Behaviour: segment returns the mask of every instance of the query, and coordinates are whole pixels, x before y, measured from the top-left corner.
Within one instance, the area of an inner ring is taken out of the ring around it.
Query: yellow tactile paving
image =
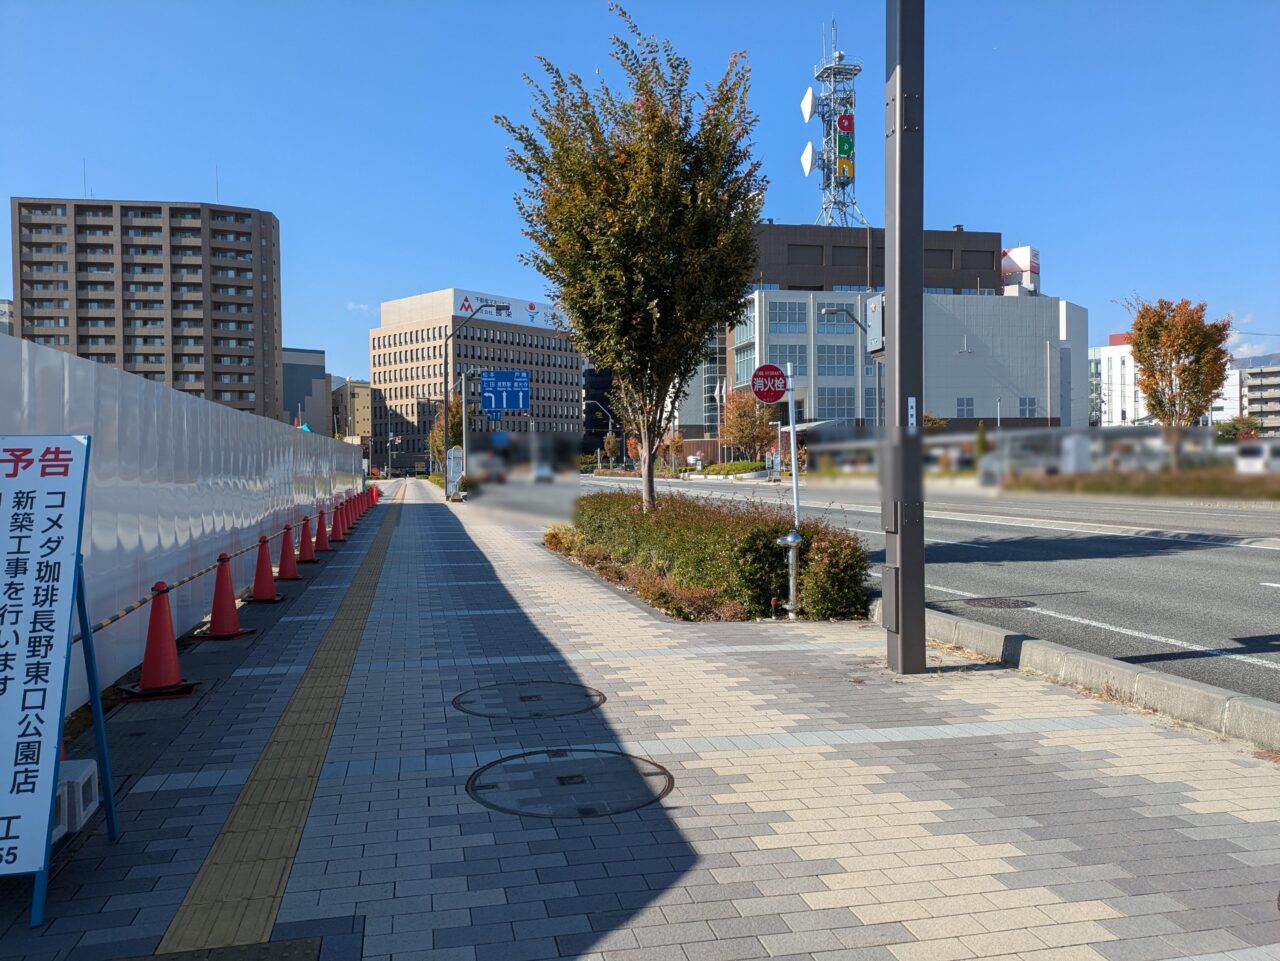
[[[299,843],[391,537],[399,517],[403,486],[396,504],[390,509],[331,623],[207,857],[158,948],[160,954],[263,943],[270,938]]]

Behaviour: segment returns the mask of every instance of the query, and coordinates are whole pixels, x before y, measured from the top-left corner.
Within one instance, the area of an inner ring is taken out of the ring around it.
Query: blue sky
[[[378,302],[447,286],[473,287],[519,298],[544,296],[544,281],[516,260],[525,245],[511,198],[520,183],[504,161],[504,135],[490,120],[496,112],[524,117],[530,101],[521,77],[539,53],[585,75],[613,73],[606,40],[618,25],[604,0],[452,2],[85,2],[0,0],[0,36],[5,37],[5,95],[0,103],[0,195],[82,196],[82,160],[93,195],[114,199],[214,200],[216,172],[221,201],[273,210],[282,223],[285,344],[327,349],[333,373],[367,376],[367,328],[376,324]],[[1111,301],[1132,293],[1208,300],[1211,316],[1235,315],[1247,354],[1279,349],[1280,319],[1280,189],[1277,185],[1280,4],[1270,0],[930,0],[927,25],[926,226],[1002,230],[1006,245],[1031,242],[1041,250],[1043,288],[1090,309],[1093,344],[1127,326],[1127,315]],[[803,178],[797,157],[816,126],[804,127],[797,107],[819,55],[822,25],[838,12],[840,47],[866,67],[859,81],[858,198],[873,223],[883,224],[882,88],[884,72],[884,4],[878,0],[839,4],[633,0],[627,5],[644,30],[672,38],[704,79],[720,74],[731,51],[746,50],[752,63],[758,151],[771,182],[764,214],[781,222],[812,222],[819,204],[816,184]],[[0,297],[13,291],[8,228],[0,262]]]

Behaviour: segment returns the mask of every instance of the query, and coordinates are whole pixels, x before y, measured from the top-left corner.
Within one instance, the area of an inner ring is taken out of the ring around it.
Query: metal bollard
[[[793,528],[789,533],[777,539],[775,543],[789,549],[789,591],[790,595],[787,605],[789,619],[796,619],[798,610],[798,549],[804,538]]]

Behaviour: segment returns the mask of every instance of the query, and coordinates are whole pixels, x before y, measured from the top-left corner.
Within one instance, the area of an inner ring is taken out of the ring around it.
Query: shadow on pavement
[[[400,798],[417,810],[398,809],[413,825],[396,838],[408,842],[394,867],[421,866],[404,891],[432,891],[430,912],[406,903],[419,949],[474,948],[476,960],[577,956],[588,952],[672,886],[696,864],[696,854],[669,816],[661,798],[673,787],[669,773],[651,760],[628,756],[603,709],[612,693],[606,686],[586,687],[570,661],[575,639],[549,637],[527,616],[451,509],[438,503],[404,504],[396,544],[412,551],[407,596],[370,615],[400,622],[393,632],[367,630],[329,759],[347,759],[346,785],[359,792],[357,753],[368,742],[340,735],[376,724],[381,730],[377,758],[399,754]],[[366,928],[364,952],[376,955],[406,948],[398,919],[385,934]],[[425,791],[413,788],[414,770],[425,764]],[[344,787],[332,786],[321,793],[341,796]],[[425,756],[413,756],[425,735]],[[401,751],[385,751],[399,736]]]

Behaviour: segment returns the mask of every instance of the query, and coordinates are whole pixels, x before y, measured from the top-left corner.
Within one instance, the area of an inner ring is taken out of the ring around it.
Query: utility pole
[[[924,0],[886,0],[886,280],[885,309],[887,396],[886,455],[882,460],[882,525],[887,537],[882,582],[882,621],[887,633],[888,667],[901,675],[925,672],[925,638],[922,450],[923,408],[923,284]]]

